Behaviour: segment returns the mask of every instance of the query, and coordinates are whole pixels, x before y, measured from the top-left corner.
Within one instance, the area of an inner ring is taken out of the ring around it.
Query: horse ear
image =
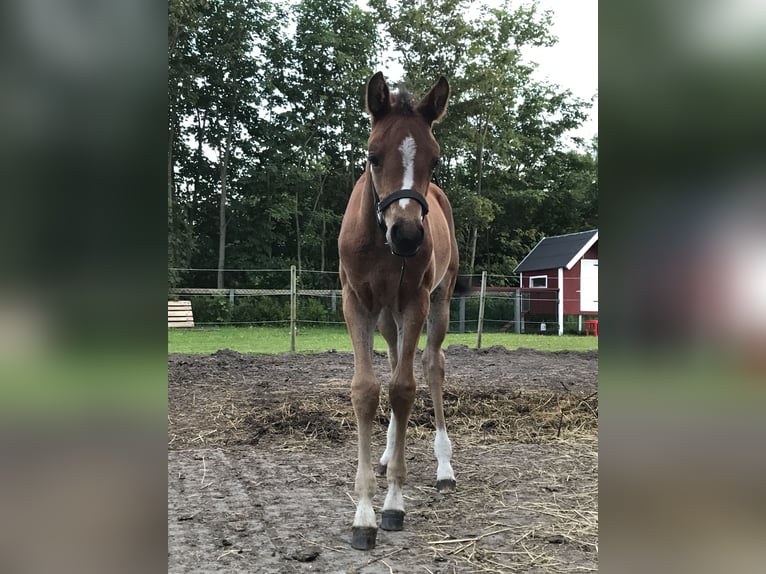
[[[372,117],[373,122],[380,119],[388,113],[391,109],[389,88],[386,83],[382,72],[378,72],[369,79],[367,87],[366,106],[368,111]]]
[[[450,92],[449,83],[445,77],[441,76],[428,93],[418,104],[417,110],[430,124],[440,121],[446,113],[447,104]]]

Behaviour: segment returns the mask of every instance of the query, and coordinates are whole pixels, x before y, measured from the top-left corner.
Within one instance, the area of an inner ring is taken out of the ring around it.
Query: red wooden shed
[[[521,262],[513,272],[520,274],[520,287],[525,288],[545,289],[557,292],[557,297],[551,297],[540,302],[536,309],[534,300],[530,302],[530,313],[555,314],[559,327],[559,334],[563,334],[564,315],[579,315],[579,327],[582,331],[582,314],[598,315],[598,229],[545,238],[540,241]]]

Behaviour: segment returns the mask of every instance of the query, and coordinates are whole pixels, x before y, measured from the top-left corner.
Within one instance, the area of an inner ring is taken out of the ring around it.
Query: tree
[[[217,271],[183,276],[171,271],[168,281],[201,286],[268,286],[266,274],[223,275],[223,267],[270,268],[336,269],[338,264],[336,239],[348,196],[365,165],[369,120],[364,109],[364,88],[381,56],[381,46],[392,46],[404,68],[403,83],[419,96],[442,74],[449,77],[452,92],[447,118],[434,128],[442,150],[438,178],[452,201],[462,259],[469,272],[479,267],[506,275],[541,237],[597,226],[598,185],[596,149],[572,149],[563,144],[564,135],[582,121],[586,104],[562,88],[532,79],[534,66],[523,58],[526,45],[551,45],[550,16],[533,5],[516,7],[509,2],[496,11],[465,0],[408,0],[375,2],[373,12],[362,11],[352,0],[302,0],[294,4],[266,0],[168,0],[169,99],[168,140],[168,258],[170,267],[205,267]]]
[[[278,6],[257,0],[172,0],[169,10],[171,15],[169,32],[170,54],[171,145],[169,151],[169,189],[177,186],[173,180],[180,177],[184,184],[183,199],[195,232],[196,243],[210,267],[210,245],[214,238],[217,245],[217,287],[223,288],[228,226],[230,222],[229,208],[241,185],[239,181],[259,142],[262,122],[259,115],[266,61],[263,49],[274,36],[280,12]],[[186,18],[185,26],[178,26]]]
[[[587,103],[573,98],[570,92],[533,80],[534,66],[524,60],[523,49],[527,46],[551,46],[556,40],[550,33],[551,13],[538,11],[536,5],[513,8],[509,1],[498,9],[482,8],[473,20],[466,16],[472,3],[464,0],[406,0],[400,3],[386,2],[377,5],[380,17],[385,22],[404,69],[404,83],[420,90],[440,74],[448,75],[452,88],[449,113],[438,131],[442,149],[442,181],[453,202],[461,249],[468,263],[468,272],[473,273],[477,258],[479,230],[509,233],[505,226],[507,199],[523,191],[535,195],[546,170],[554,169],[550,159],[560,152],[562,135],[582,122]],[[487,256],[498,247],[488,243],[484,249]]]
[[[177,185],[177,169],[179,164],[188,160],[187,149],[182,140],[182,127],[184,120],[191,111],[191,101],[194,90],[194,80],[192,47],[193,41],[202,12],[203,0],[169,0],[168,5],[168,152],[167,165],[168,220],[168,248],[169,284],[174,287],[180,276],[174,269],[188,266],[193,246],[192,228],[188,212],[182,204]]]
[[[290,176],[285,192],[292,198],[296,261],[300,269],[306,257],[322,271],[327,267],[329,235],[336,237],[346,199],[364,161],[364,147],[369,125],[364,109],[364,86],[376,57],[376,34],[374,18],[349,0],[303,0],[295,8],[296,28],[292,50],[287,62],[291,73],[286,73],[280,87],[287,97],[287,108],[280,119],[286,139],[280,144],[289,150],[287,157],[292,161],[283,168]]]

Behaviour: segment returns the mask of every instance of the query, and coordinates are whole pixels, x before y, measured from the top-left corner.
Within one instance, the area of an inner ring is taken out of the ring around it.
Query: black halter
[[[383,215],[385,210],[394,202],[401,199],[413,199],[421,205],[422,210],[421,219],[424,219],[428,212],[428,207],[426,199],[420,193],[413,189],[401,189],[391,194],[381,201],[376,191],[371,170],[369,174],[371,192],[376,215],[376,221],[385,234],[387,230]]]

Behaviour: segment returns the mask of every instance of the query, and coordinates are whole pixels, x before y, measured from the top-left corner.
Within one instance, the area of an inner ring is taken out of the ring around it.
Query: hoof
[[[387,471],[387,465],[377,464],[375,467],[375,472],[378,477],[386,477]]]
[[[439,493],[450,493],[455,491],[456,487],[456,481],[453,479],[442,479],[437,481],[435,487]]]
[[[382,515],[381,528],[390,531],[399,531],[403,529],[405,512],[398,510],[383,510]]]
[[[370,550],[375,549],[377,528],[371,527],[352,527],[352,536],[351,545],[354,549],[361,550]]]

